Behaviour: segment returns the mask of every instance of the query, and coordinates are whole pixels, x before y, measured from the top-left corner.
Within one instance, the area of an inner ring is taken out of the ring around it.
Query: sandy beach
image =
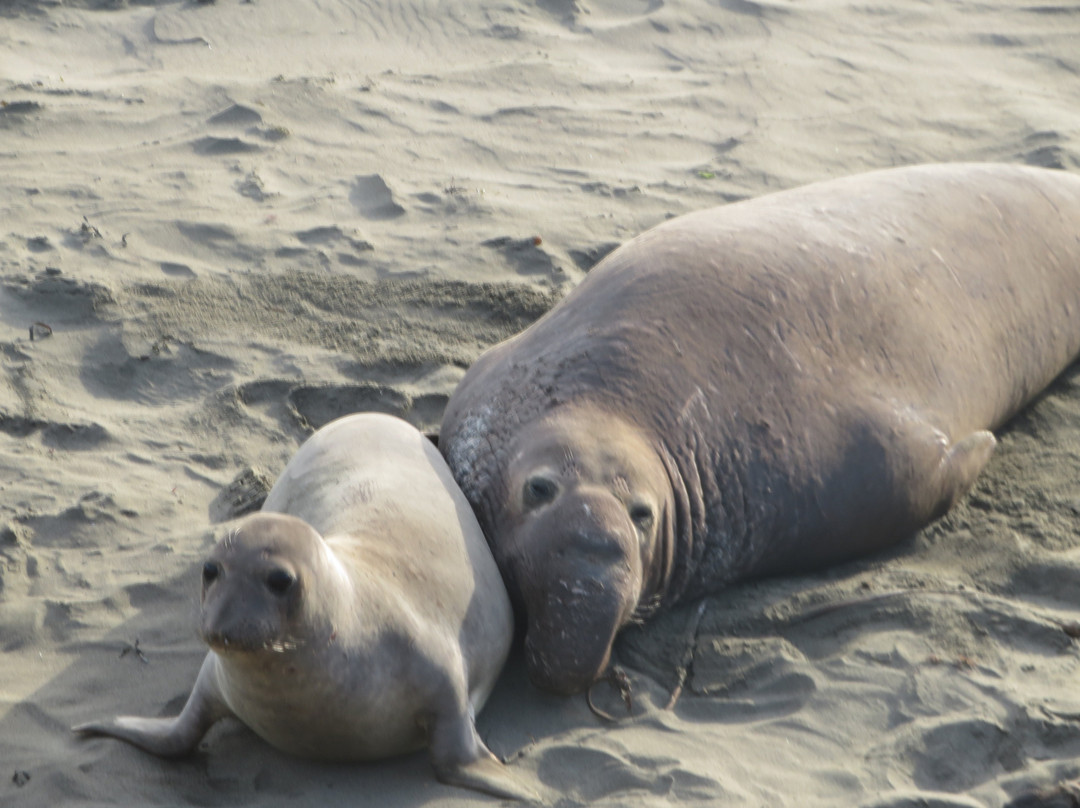
[[[75,738],[70,725],[120,713],[175,715],[184,703],[206,650],[195,634],[201,560],[223,523],[253,506],[310,431],[349,411],[383,410],[433,430],[457,381],[482,350],[539,318],[615,245],[670,216],[831,177],[902,164],[981,160],[1080,170],[1080,5],[1029,0],[950,2],[804,0],[508,0],[485,2],[313,0],[0,0],[0,806],[259,805],[483,806],[498,800],[436,782],[425,752],[368,765],[320,765],[283,756],[238,723],[219,723],[192,757],[169,763],[113,740]],[[741,586],[627,632],[616,648],[634,688],[630,714],[614,692],[598,687],[596,700],[618,720],[601,721],[581,698],[553,697],[531,687],[515,654],[478,723],[484,740],[559,806],[791,806],[1067,808],[1080,797],[1080,435],[1080,371],[1075,367],[1007,428],[977,489],[945,518],[888,553],[828,570]]]

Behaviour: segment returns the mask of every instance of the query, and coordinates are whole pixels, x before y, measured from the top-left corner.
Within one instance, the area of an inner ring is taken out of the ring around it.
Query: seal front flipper
[[[130,743],[152,754],[162,757],[178,757],[192,752],[211,725],[231,713],[222,700],[215,681],[215,660],[213,654],[207,654],[194,687],[180,715],[168,718],[121,716],[98,722],[89,722],[72,727],[72,731],[84,736],[110,736]]]
[[[940,517],[968,493],[993,453],[996,443],[994,435],[986,429],[976,429],[969,432],[953,423],[954,417],[908,405],[898,396],[879,397],[875,395],[858,408],[854,417],[849,422],[856,445],[882,449],[883,456],[874,460],[874,451],[852,454],[862,460],[853,467],[863,477],[864,488],[857,499],[862,502],[875,502],[875,491],[880,492],[876,501],[881,514],[889,514],[892,522],[901,527],[893,538],[921,528]]]
[[[977,477],[989,460],[996,445],[996,439],[990,431],[979,430],[969,434],[946,449],[933,476],[931,491],[937,494],[938,500],[931,518],[937,518],[947,511],[972,488]]]
[[[438,780],[445,784],[463,787],[490,794],[497,797],[526,802],[541,802],[541,796],[486,747],[476,731],[473,718],[470,711],[459,716],[437,718],[431,732],[429,743],[432,763]]]
[[[526,784],[519,775],[484,748],[486,754],[468,763],[445,765],[435,764],[436,778],[445,784],[468,788],[502,798],[526,802],[541,803],[541,796]]]

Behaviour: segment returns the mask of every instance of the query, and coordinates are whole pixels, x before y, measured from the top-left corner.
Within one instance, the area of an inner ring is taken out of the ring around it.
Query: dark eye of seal
[[[266,585],[275,595],[282,596],[286,594],[291,588],[295,581],[294,577],[283,569],[275,569],[269,573],[266,579]]]
[[[213,583],[218,577],[220,573],[220,567],[216,562],[208,561],[204,563],[202,575],[203,584],[207,586]]]
[[[647,529],[651,524],[653,520],[653,512],[649,505],[642,503],[638,503],[631,506],[629,513],[631,519],[637,527],[643,530]]]
[[[558,487],[554,481],[546,477],[537,475],[530,478],[526,481],[523,491],[523,499],[526,506],[531,508],[551,502],[555,497],[558,491]]]

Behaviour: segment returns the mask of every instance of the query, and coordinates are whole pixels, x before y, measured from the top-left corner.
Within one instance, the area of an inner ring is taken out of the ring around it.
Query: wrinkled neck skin
[[[686,496],[675,492],[662,447],[642,428],[596,407],[578,404],[559,407],[521,431],[509,453],[503,509],[492,515],[493,551],[510,591],[527,618],[525,649],[531,679],[541,688],[564,694],[579,692],[606,673],[615,636],[625,624],[642,620],[667,598],[676,570],[676,543]]]

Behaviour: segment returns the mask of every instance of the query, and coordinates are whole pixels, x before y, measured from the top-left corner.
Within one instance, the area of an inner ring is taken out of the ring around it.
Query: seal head
[[[266,651],[279,652],[296,648],[299,634],[292,630],[303,610],[304,591],[313,574],[312,561],[322,545],[321,537],[306,523],[286,514],[263,513],[251,517],[217,544],[202,568],[202,604],[199,635],[208,646],[219,654]]]
[[[613,637],[626,623],[639,620],[655,605],[666,563],[657,563],[670,543],[670,532],[664,529],[670,514],[670,492],[664,467],[641,429],[595,408],[577,406],[558,409],[526,429],[519,437],[507,473],[510,506],[499,534],[507,538],[494,547],[510,592],[524,612],[527,625],[525,650],[530,677],[537,686],[562,694],[579,692],[603,674],[609,665]]]

